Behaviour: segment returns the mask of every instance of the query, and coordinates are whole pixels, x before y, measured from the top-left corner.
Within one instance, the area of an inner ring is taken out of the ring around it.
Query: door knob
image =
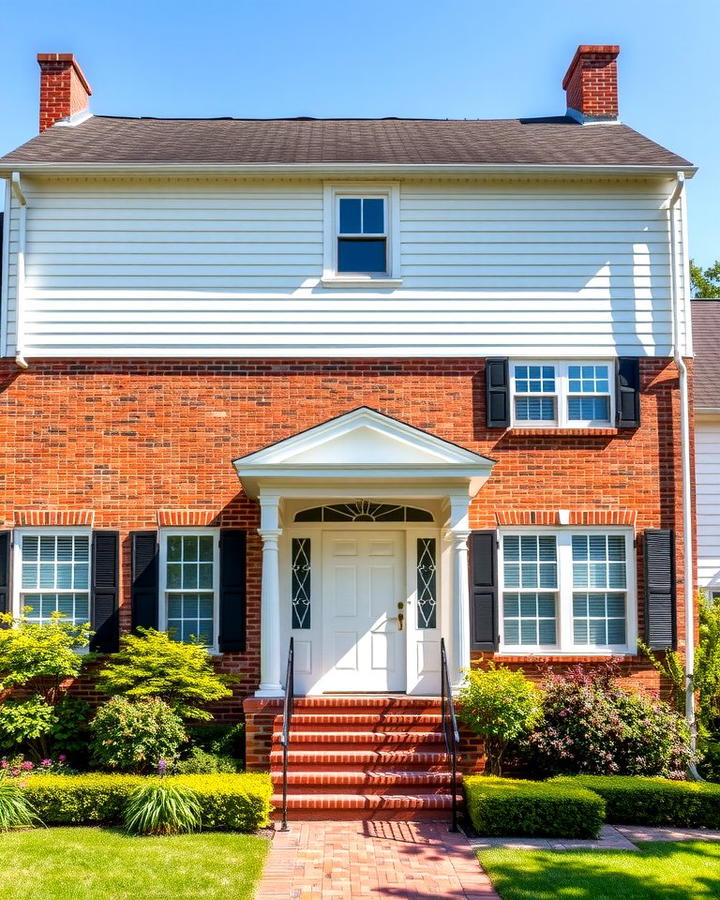
[[[404,621],[404,616],[402,612],[400,612],[397,617],[398,623],[398,631],[403,631]]]

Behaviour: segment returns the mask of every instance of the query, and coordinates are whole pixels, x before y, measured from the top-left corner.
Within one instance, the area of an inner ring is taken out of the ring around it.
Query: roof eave
[[[596,165],[454,164],[399,164],[359,162],[355,163],[260,163],[256,164],[194,163],[56,162],[0,162],[0,177],[7,178],[14,171],[31,174],[135,174],[173,175],[192,174],[271,175],[276,174],[345,176],[350,175],[357,177],[359,172],[387,175],[432,175],[481,176],[485,175],[556,176],[570,175],[671,177],[680,172],[692,179],[698,168],[689,164],[667,165]]]

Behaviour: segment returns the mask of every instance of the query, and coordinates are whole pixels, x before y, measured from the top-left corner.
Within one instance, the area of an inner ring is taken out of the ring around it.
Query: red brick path
[[[464,835],[450,834],[445,823],[425,822],[323,822],[294,822],[289,833],[276,832],[262,881],[255,900],[357,900],[361,898],[398,898],[402,900],[499,900]]]

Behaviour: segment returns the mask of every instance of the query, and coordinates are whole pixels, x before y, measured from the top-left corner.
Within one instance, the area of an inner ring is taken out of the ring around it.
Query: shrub
[[[720,741],[707,741],[703,749],[703,756],[702,763],[700,767],[700,773],[703,777],[712,782],[720,782]]]
[[[230,757],[208,752],[198,747],[193,747],[186,758],[176,761],[172,767],[172,771],[177,774],[212,774],[233,773],[237,772],[237,763]]]
[[[33,751],[37,758],[48,745],[49,735],[58,720],[52,705],[44,700],[40,694],[35,694],[27,699],[21,700],[7,700],[0,705],[0,748],[12,751],[24,746]]]
[[[227,756],[237,760],[243,760],[245,751],[244,738],[244,725],[241,721],[232,725],[209,723],[188,726],[188,732],[190,743],[210,753]]]
[[[25,759],[21,754],[11,758],[3,757],[0,761],[0,775],[4,775],[9,778],[24,777],[41,773],[50,774],[76,774],[72,768],[68,766],[64,755],[60,755],[57,759],[49,758],[43,759],[38,763]]]
[[[534,724],[540,713],[539,693],[535,685],[526,678],[521,670],[513,671],[503,666],[496,666],[491,662],[487,669],[474,669],[468,672],[458,697],[459,717],[471,730],[483,737],[488,764],[492,774],[501,776],[503,759],[509,743],[523,737]]]
[[[592,838],[597,836],[604,820],[604,801],[596,794],[579,786],[498,778],[481,775],[465,778],[463,783],[468,814],[476,831],[483,836],[510,836]]]
[[[0,774],[0,831],[6,831],[18,827],[31,827],[40,821],[33,810],[29,797],[25,795],[17,782],[9,779],[4,774]]]
[[[22,789],[45,824],[62,825],[119,824],[123,822],[124,809],[133,790],[152,781],[159,783],[161,779],[119,774],[90,773],[70,776],[40,775],[27,779]],[[229,775],[197,775],[167,776],[162,779],[163,784],[179,784],[194,790],[202,809],[202,828],[207,829],[252,832],[268,824],[272,786],[269,774],[243,774]]]
[[[659,778],[610,776],[577,776],[555,778],[549,784],[568,786],[578,786],[593,791],[605,800],[607,821],[613,823],[658,826],[720,828],[720,785],[701,782],[677,781]]]
[[[111,696],[121,695],[133,699],[157,698],[163,700],[181,717],[202,720],[212,719],[211,714],[203,708],[205,704],[231,696],[232,692],[228,685],[236,680],[235,676],[216,674],[204,645],[196,643],[185,643],[171,640],[167,633],[141,627],[139,635],[127,635],[120,639],[120,652],[112,655],[98,676],[98,686]]]
[[[133,834],[162,835],[189,833],[200,829],[202,810],[194,790],[182,785],[169,783],[163,779],[135,788],[130,795],[124,813],[124,825],[127,832]]]
[[[160,760],[171,761],[176,758],[180,745],[187,739],[181,719],[167,704],[157,698],[133,702],[123,697],[114,697],[100,707],[90,724],[93,737],[90,746],[93,763],[103,768],[140,773],[157,769]]]
[[[658,700],[623,690],[616,682],[614,665],[587,667],[575,666],[560,674],[549,672],[543,685],[542,716],[520,752],[542,774],[586,774],[660,775],[682,777],[693,756],[689,748],[690,736],[686,721],[669,706]]]
[[[703,596],[699,605],[699,644],[696,653],[694,687],[698,693],[698,719],[703,734],[714,736],[714,741],[720,741],[720,595],[709,600]]]
[[[54,707],[56,721],[50,732],[51,753],[66,755],[85,751],[88,741],[87,728],[90,715],[90,707],[88,703],[75,697],[65,695]]]

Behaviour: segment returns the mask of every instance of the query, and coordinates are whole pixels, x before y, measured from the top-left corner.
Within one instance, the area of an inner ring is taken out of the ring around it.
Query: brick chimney
[[[36,57],[41,70],[40,93],[39,129],[41,133],[59,121],[88,108],[88,103],[92,90],[72,53],[41,53]]]
[[[580,45],[577,50],[563,80],[563,88],[566,92],[568,114],[582,122],[605,121],[618,119],[617,59],[620,49],[618,45]]]

